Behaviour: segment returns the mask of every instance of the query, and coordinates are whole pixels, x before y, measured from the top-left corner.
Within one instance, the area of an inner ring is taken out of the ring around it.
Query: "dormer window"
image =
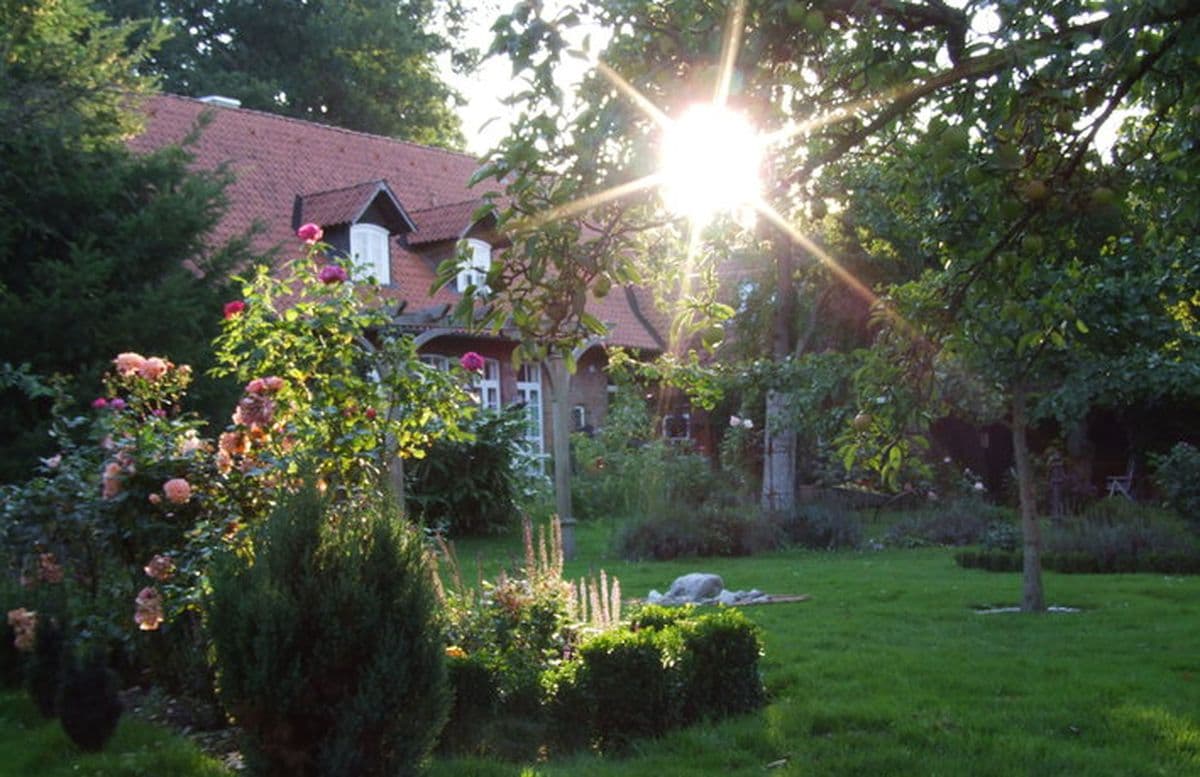
[[[456,288],[460,293],[464,293],[473,286],[477,294],[486,294],[488,290],[486,283],[488,272],[490,268],[492,248],[488,243],[474,238],[465,239],[467,254],[457,275]]]
[[[350,226],[350,254],[352,259],[354,280],[364,280],[372,277],[381,285],[390,284],[389,234],[387,229],[376,224],[360,223]]]

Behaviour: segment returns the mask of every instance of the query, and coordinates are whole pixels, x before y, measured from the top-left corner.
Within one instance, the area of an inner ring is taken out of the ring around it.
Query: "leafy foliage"
[[[267,774],[381,774],[413,773],[432,747],[449,708],[442,640],[435,613],[435,602],[420,536],[392,510],[379,505],[345,504],[335,507],[309,487],[279,507],[256,535],[253,557],[225,554],[215,566],[208,612],[219,675],[220,697],[248,735],[258,766]]]
[[[217,364],[214,375],[235,377],[248,388],[242,400],[236,439],[229,438],[227,466],[280,479],[295,478],[302,468],[309,467],[331,488],[350,495],[369,491],[398,466],[398,458],[421,457],[435,438],[462,439],[459,421],[474,411],[460,379],[420,363],[413,338],[395,328],[375,285],[346,282],[347,273],[322,273],[322,268],[341,268],[337,260],[325,258],[326,245],[313,243],[305,255],[274,269],[261,265],[243,283],[240,311],[225,318],[223,330],[215,342]],[[261,382],[269,378],[279,381],[270,387]]]
[[[98,5],[114,18],[159,19],[166,40],[142,70],[161,81],[166,91],[198,97],[215,93],[238,99],[247,107],[363,131],[452,148],[463,143],[455,108],[460,99],[437,74],[436,58],[451,53],[460,66],[467,64],[468,54],[454,45],[461,32],[462,10],[458,3],[432,0],[407,0],[403,3],[369,2],[350,4],[323,1],[272,0],[250,3],[196,3],[185,0],[106,0]]]
[[[1155,459],[1155,480],[1158,487],[1162,492],[1169,506],[1194,525],[1200,525],[1200,449],[1186,443],[1178,443],[1166,454]]]
[[[414,513],[426,526],[456,536],[497,533],[513,527],[529,480],[522,455],[526,418],[524,409],[513,407],[494,414],[485,412],[464,426],[470,438],[466,440],[439,439],[433,442],[425,457],[415,461],[406,471],[407,499]]]
[[[125,139],[138,129],[137,97],[152,84],[142,68],[159,37],[141,37],[144,24],[107,25],[101,15],[78,0],[41,5],[5,0],[0,7],[0,118],[7,129],[0,148],[0,361],[41,376],[66,375],[76,379],[76,389],[96,385],[112,354],[131,349],[169,353],[204,370],[212,360],[206,343],[217,333],[217,320],[211,315],[227,293],[229,268],[247,259],[243,240],[214,246],[208,236],[224,212],[227,174],[191,171],[188,151],[172,147],[147,155],[134,155],[125,148]],[[11,442],[0,457],[0,482],[27,477],[36,455],[45,455],[51,403],[46,396],[4,384],[0,414],[0,435]],[[202,380],[197,390],[200,407],[211,416],[229,398],[227,385]],[[171,326],[146,325],[156,321],[171,321]]]

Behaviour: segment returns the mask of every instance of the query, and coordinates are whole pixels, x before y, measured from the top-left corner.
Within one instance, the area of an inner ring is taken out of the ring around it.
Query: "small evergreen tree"
[[[249,757],[263,775],[404,775],[416,773],[445,722],[449,705],[443,644],[434,611],[434,597],[419,535],[389,507],[334,505],[309,488],[278,508],[255,536],[253,557],[226,555],[214,565],[209,615],[222,701],[247,734]]]
[[[64,632],[55,618],[45,618],[38,621],[34,651],[29,663],[28,676],[28,689],[31,697],[40,714],[46,718],[54,718],[58,713],[58,692],[62,677],[65,642]]]
[[[122,705],[118,696],[118,677],[107,665],[103,651],[93,649],[82,658],[69,661],[63,674],[58,703],[61,725],[73,742],[86,752],[100,752],[115,732],[122,712]]]

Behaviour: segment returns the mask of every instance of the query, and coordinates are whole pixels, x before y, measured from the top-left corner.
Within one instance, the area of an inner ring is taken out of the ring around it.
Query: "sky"
[[[480,69],[469,76],[453,73],[447,56],[440,63],[445,80],[468,101],[460,110],[462,130],[467,142],[467,151],[482,155],[494,146],[505,135],[510,123],[511,109],[501,103],[503,98],[519,90],[512,77],[511,65],[506,57],[494,57],[484,61]],[[462,43],[486,52],[492,41],[491,25],[497,17],[511,8],[514,0],[484,0],[471,4],[469,10],[468,30]],[[583,78],[589,66],[584,61],[567,58],[562,67],[560,85],[567,92]],[[586,26],[577,29],[571,39],[580,39],[590,33],[595,41],[602,36],[597,27]],[[545,16],[550,19],[562,0],[547,0]]]

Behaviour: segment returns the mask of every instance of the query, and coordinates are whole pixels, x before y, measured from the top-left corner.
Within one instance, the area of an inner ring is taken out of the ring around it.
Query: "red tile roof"
[[[472,223],[472,215],[482,204],[480,199],[476,198],[462,202],[411,212],[410,216],[419,224],[419,231],[408,237],[409,245],[418,245],[447,240],[458,240]]]
[[[374,200],[379,196],[385,197],[391,204],[388,209],[395,212],[393,222],[400,231],[409,231],[415,226],[394,195],[386,181],[379,180],[334,190],[302,195],[299,200],[292,226],[296,228],[305,223],[315,223],[324,227],[356,223]]]
[[[349,206],[334,196],[335,190],[354,192],[385,180],[417,227],[408,237],[412,250],[393,241],[392,297],[408,300],[412,309],[443,303],[454,305],[460,299],[458,293],[445,287],[430,295],[437,263],[422,252],[419,247],[457,239],[470,225],[470,216],[483,201],[466,185],[480,164],[473,156],[247,109],[223,107],[180,96],[159,95],[148,98],[142,108],[147,117],[145,132],[129,141],[133,150],[148,150],[185,141],[205,114],[210,119],[190,146],[196,168],[213,169],[227,164],[235,179],[226,191],[229,202],[228,212],[212,237],[216,245],[257,225],[262,228],[253,245],[261,253],[277,247],[285,257],[301,250],[292,228],[296,196],[327,193],[318,205],[341,222]],[[608,340],[611,344],[658,350],[658,343],[632,311],[624,295],[616,289],[604,299],[591,303],[590,312],[613,328]],[[644,294],[640,310],[651,318],[659,332],[667,331]]]

